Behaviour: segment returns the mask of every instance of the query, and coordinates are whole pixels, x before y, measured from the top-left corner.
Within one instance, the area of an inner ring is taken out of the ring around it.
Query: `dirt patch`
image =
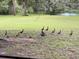
[[[35,39],[31,38],[5,38],[5,40],[9,41],[7,42],[11,42],[22,43],[35,43],[37,41]]]

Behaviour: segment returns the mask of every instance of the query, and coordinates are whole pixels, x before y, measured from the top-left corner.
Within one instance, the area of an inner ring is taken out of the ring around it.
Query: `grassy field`
[[[79,25],[78,27],[79,23],[79,16],[56,16],[42,15],[39,15],[35,16],[0,16],[0,31],[1,29],[0,34],[1,32],[0,37],[4,35],[2,34],[6,31],[3,30],[9,30],[8,33],[9,36],[14,35],[18,32],[20,32],[17,30],[25,29],[24,33],[23,33],[19,36],[23,36],[20,38],[8,38],[8,40],[12,40],[15,41],[11,43],[10,41],[11,44],[6,45],[6,47],[5,48],[1,48],[0,50],[0,54],[12,55],[17,56],[21,56],[26,57],[26,56],[30,57],[34,57],[40,59],[79,59]],[[49,26],[49,30],[44,32],[47,34],[45,35],[47,36],[41,37],[40,34],[41,28],[43,27],[44,25],[46,29],[47,26]],[[30,35],[33,37],[30,39],[34,40],[36,42],[32,43],[34,42],[31,43],[26,41],[27,38],[29,40],[30,38],[27,37]],[[73,30],[73,35],[71,36],[69,36],[71,30]],[[56,29],[55,33],[51,33],[51,32],[54,28]],[[61,33],[62,34],[57,34],[60,29],[62,30]],[[17,31],[12,31],[15,30]],[[17,41],[19,42],[14,42]]]
[[[29,30],[33,29],[34,30],[38,30],[44,26],[46,27],[49,26],[51,30],[52,29],[54,28],[59,29],[78,29],[79,28],[78,24],[79,26],[79,16],[70,16],[72,17],[68,16],[55,16],[41,15],[43,16],[38,15],[36,16],[25,16],[27,17],[23,16],[0,16],[0,29],[9,29],[7,30],[12,29],[12,30],[15,29],[24,29]]]

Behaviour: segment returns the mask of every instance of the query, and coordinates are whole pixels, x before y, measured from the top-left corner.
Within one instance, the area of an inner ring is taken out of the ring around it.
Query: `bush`
[[[8,6],[6,2],[4,1],[2,2],[0,2],[0,13],[1,15],[5,15],[9,14],[8,10]]]

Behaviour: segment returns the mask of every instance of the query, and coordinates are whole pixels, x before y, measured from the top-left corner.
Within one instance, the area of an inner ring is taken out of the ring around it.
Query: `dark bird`
[[[40,35],[43,36],[45,36],[45,32],[42,30]]]
[[[5,32],[5,37],[7,34],[7,29]]]
[[[56,34],[61,34],[61,29],[60,31]]]
[[[40,30],[44,30],[44,26],[43,28]]]
[[[55,33],[55,27],[53,31],[52,29],[52,33]]]
[[[6,37],[7,38],[9,38],[8,34]]]
[[[72,30],[69,35],[72,36],[73,32]]]
[[[49,27],[47,25],[46,31],[48,31]]]
[[[24,31],[24,29],[21,29],[23,30],[18,33],[23,33]]]
[[[32,38],[32,36],[29,36],[29,38]]]
[[[17,38],[19,35],[19,33],[17,33],[16,36]]]
[[[5,34],[6,38],[10,38],[9,37],[7,33],[7,31],[6,29]]]

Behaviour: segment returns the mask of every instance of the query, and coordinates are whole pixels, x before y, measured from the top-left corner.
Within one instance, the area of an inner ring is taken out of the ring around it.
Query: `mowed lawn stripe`
[[[46,26],[44,27],[49,26],[52,30],[55,26],[56,29],[66,29],[64,30],[71,29],[78,29],[79,28],[78,24],[79,26],[79,17],[77,16],[56,16],[42,15],[43,16],[37,15],[38,16],[33,15],[35,16],[0,16],[0,29],[8,29],[6,30],[15,29],[22,29],[23,28],[27,30],[33,30],[31,29],[36,30],[38,30],[44,26]]]

